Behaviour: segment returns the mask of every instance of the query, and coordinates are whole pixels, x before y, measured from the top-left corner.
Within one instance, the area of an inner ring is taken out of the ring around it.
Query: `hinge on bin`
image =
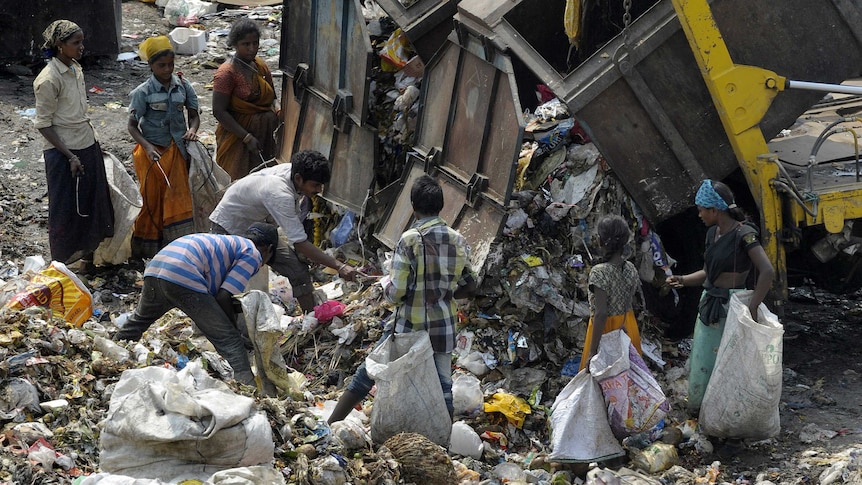
[[[441,153],[439,149],[433,146],[429,151],[425,158],[425,163],[424,170],[426,174],[433,175],[436,171],[439,165],[439,158]]]
[[[453,20],[453,27],[456,34],[458,40],[458,44],[465,48],[469,39],[469,33],[466,27],[460,22],[456,20]]]
[[[487,62],[492,63],[496,50],[491,39],[485,36],[480,36],[479,39],[483,48],[484,56],[484,60]]]
[[[338,90],[332,106],[332,118],[334,127],[339,131],[345,133],[349,132],[350,126],[348,113],[352,108],[352,104],[353,98],[351,92],[344,90]]]
[[[474,173],[467,185],[466,199],[469,205],[475,207],[479,199],[479,195],[488,187],[489,181],[488,177],[475,173]]]
[[[308,77],[309,73],[309,64],[301,63],[296,66],[293,78],[293,91],[295,100],[301,104],[304,100],[309,81]]]

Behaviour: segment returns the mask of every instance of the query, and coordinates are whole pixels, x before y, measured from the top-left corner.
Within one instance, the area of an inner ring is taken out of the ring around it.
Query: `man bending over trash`
[[[243,339],[244,332],[237,327],[237,320],[233,305],[233,296],[244,291],[249,279],[273,256],[278,240],[277,228],[271,224],[257,223],[250,226],[243,237],[211,234],[193,234],[178,238],[159,251],[146,267],[140,300],[133,314],[114,336],[114,340],[138,340],[151,324],[172,308],[178,308],[187,314],[220,354],[233,368],[235,381],[252,385],[254,380]]]
[[[383,281],[384,293],[389,301],[399,304],[394,321],[395,334],[423,330],[428,330],[434,354],[434,359],[449,414],[453,415],[451,355],[455,345],[455,330],[457,310],[455,300],[471,296],[477,287],[476,278],[469,265],[469,247],[464,237],[445,223],[439,216],[444,204],[442,189],[436,179],[424,174],[411,186],[411,201],[416,221],[401,237],[394,252],[389,281]],[[327,422],[332,423],[344,419],[351,410],[364,399],[374,384],[367,373],[363,362],[341,396]],[[387,330],[378,344],[383,342],[391,330]]]
[[[298,254],[311,261],[337,270],[339,275],[348,280],[352,280],[363,274],[355,268],[339,261],[308,241],[303,222],[309,213],[307,199],[321,192],[331,176],[329,164],[325,156],[314,150],[305,150],[293,154],[290,163],[280,164],[248,175],[236,181],[228,188],[223,197],[210,216],[212,234],[239,234],[253,222],[271,221],[281,227],[284,235],[276,248],[274,257],[268,264],[275,272],[288,278],[293,292],[304,312],[313,311],[314,304],[312,283],[308,265],[299,259]]]

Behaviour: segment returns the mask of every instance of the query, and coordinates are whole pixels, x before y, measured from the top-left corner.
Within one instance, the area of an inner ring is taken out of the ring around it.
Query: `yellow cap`
[[[161,51],[166,50],[173,50],[173,46],[167,36],[161,35],[163,36],[151,37],[142,42],[139,47],[139,57],[145,61],[149,60],[152,56]]]

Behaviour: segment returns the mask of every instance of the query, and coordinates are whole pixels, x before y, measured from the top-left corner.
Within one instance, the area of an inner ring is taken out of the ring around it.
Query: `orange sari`
[[[609,316],[606,320],[602,334],[623,328],[637,351],[642,355],[641,341],[637,324],[637,320],[633,311],[631,310],[623,314]],[[579,370],[583,370],[588,365],[591,355],[588,347],[595,329],[594,321],[591,316],[588,326],[585,342],[585,347],[580,364]]]
[[[259,142],[260,154],[249,152],[240,138],[226,129],[220,123],[216,129],[216,162],[230,175],[232,180],[236,180],[245,176],[253,169],[265,161],[274,158],[276,154],[276,144],[273,135],[278,126],[278,119],[272,108],[272,104],[275,99],[275,91],[263,75],[257,74],[252,81],[257,83],[260,94],[256,99],[245,100],[235,95],[231,95],[228,111],[238,123],[256,138]],[[262,60],[255,58],[254,63],[259,73],[269,72],[268,68]]]
[[[189,180],[187,163],[176,144],[172,142],[170,146],[159,159],[158,166],[138,143],[133,152],[134,167],[140,184],[140,189],[143,199],[143,206],[139,215],[135,222],[132,237],[132,257],[151,258],[165,245],[177,238],[194,232],[193,209]],[[169,186],[166,179],[171,182]]]

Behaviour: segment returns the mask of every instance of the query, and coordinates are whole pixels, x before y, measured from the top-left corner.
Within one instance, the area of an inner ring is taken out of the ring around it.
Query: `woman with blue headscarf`
[[[759,240],[758,230],[746,222],[746,215],[735,203],[733,194],[727,185],[716,181],[704,180],[695,197],[699,218],[708,226],[703,269],[686,275],[675,275],[668,278],[667,283],[674,287],[693,286],[703,286],[704,290],[701,299],[690,356],[689,393],[687,407],[693,413],[699,411],[706,388],[712,373],[725,325],[730,295],[745,289],[750,270],[754,267],[757,273],[757,280],[749,306],[752,315],[757,315],[757,308],[767,295],[773,279],[774,270]]]

